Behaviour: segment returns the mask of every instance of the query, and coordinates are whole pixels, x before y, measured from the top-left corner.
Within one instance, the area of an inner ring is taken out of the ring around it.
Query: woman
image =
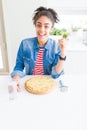
[[[37,36],[35,37],[22,40],[22,41],[19,48],[16,61],[16,64],[12,73],[11,74],[11,78],[12,76],[15,80],[19,80],[22,77],[26,75],[52,75],[53,78],[58,78],[63,72],[64,66],[64,62],[66,58],[65,49],[66,45],[64,43],[63,39],[60,40],[59,43],[49,38],[49,35],[53,28],[55,23],[57,23],[59,20],[57,14],[53,9],[44,7],[40,7],[36,9],[34,13],[33,19],[32,19],[36,29],[36,34]],[[20,86],[19,83],[18,86]]]

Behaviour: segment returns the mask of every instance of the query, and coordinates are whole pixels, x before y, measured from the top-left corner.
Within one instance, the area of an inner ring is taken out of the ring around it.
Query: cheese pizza
[[[56,88],[56,81],[52,78],[48,76],[45,76],[41,75],[39,76],[35,76],[28,79],[25,83],[25,89],[29,92],[35,94],[45,94],[50,92]]]

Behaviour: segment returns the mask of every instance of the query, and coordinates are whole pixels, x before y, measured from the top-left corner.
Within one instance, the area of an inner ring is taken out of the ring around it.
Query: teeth
[[[40,34],[38,35],[44,36],[44,34]]]

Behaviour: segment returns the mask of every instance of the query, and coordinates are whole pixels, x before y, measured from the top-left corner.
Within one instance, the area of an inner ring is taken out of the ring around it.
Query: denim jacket
[[[22,77],[26,75],[32,75],[34,69],[37,56],[39,49],[39,47],[37,37],[32,37],[34,38],[30,38],[22,40],[20,45],[19,48],[17,55],[16,62],[16,64],[12,73],[11,72],[11,77],[15,76],[16,75],[20,75],[18,76]],[[58,43],[54,40],[49,38],[45,46],[44,54],[43,59],[44,74],[47,75],[52,75],[53,78],[58,78],[62,73],[63,75],[63,70],[61,73],[57,73],[55,69],[55,67],[58,62],[60,53],[60,49]]]

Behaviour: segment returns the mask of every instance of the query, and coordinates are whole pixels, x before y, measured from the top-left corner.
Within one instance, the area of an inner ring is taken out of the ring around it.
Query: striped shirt
[[[45,47],[40,47],[37,57],[35,67],[33,73],[35,75],[44,75],[43,62],[44,48]]]

